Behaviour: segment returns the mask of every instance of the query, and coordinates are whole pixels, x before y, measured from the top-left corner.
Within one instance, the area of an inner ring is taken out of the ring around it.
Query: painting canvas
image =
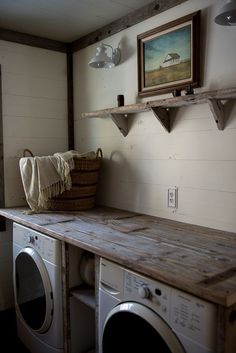
[[[139,95],[145,96],[174,91],[174,89],[182,89],[190,84],[196,87],[199,83],[199,74],[198,59],[199,55],[198,44],[199,42],[198,31],[196,31],[196,17],[199,17],[199,13],[192,14],[163,26],[138,36],[138,45],[139,89]]]

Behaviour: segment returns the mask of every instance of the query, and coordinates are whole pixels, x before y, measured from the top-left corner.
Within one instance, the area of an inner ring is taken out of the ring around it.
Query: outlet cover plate
[[[171,208],[177,208],[178,206],[178,188],[176,187],[169,187],[168,190],[168,207]]]

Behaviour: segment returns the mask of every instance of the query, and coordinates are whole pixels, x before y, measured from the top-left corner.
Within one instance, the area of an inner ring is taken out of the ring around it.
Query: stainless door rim
[[[119,304],[112,309],[107,316],[104,325],[104,329],[110,318],[117,313],[124,312],[132,313],[142,318],[152,326],[158,333],[163,339],[168,346],[172,353],[186,353],[180,342],[172,330],[158,314],[149,308],[141,304],[134,302],[124,302]]]
[[[36,332],[42,333],[47,331],[50,326],[52,321],[53,305],[52,293],[52,289],[49,276],[45,265],[41,257],[36,250],[30,247],[26,247],[21,250],[20,250],[15,259],[15,261],[20,254],[27,254],[35,263],[39,271],[43,283],[44,291],[45,289],[46,308],[45,319],[42,325],[39,329],[35,330],[34,328],[35,333]],[[16,299],[15,298],[17,312],[18,312],[23,320],[24,320],[19,307]],[[15,267],[15,263],[14,266],[14,288],[16,294],[16,284]]]

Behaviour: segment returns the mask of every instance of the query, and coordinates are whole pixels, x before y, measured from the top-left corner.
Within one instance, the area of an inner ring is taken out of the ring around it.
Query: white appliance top
[[[56,265],[61,265],[61,244],[60,240],[52,238],[46,235],[26,227],[21,225],[14,222],[13,225],[13,244],[15,244],[22,248],[29,247],[35,249],[40,255],[43,259],[47,261]]]

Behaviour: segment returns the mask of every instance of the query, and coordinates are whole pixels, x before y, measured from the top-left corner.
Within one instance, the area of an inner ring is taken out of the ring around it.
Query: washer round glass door
[[[52,291],[50,281],[47,270],[43,261],[37,251],[30,247],[26,247],[19,252],[15,260],[14,267],[14,287],[16,306],[16,310],[22,317],[28,326],[32,329],[39,332],[46,332],[50,326],[52,320],[53,308]]]
[[[164,353],[186,353],[177,337],[168,325],[152,310],[140,304],[132,302],[124,302],[113,308],[109,313],[105,321],[103,332],[102,344],[103,348],[103,353],[143,353],[147,352]]]

